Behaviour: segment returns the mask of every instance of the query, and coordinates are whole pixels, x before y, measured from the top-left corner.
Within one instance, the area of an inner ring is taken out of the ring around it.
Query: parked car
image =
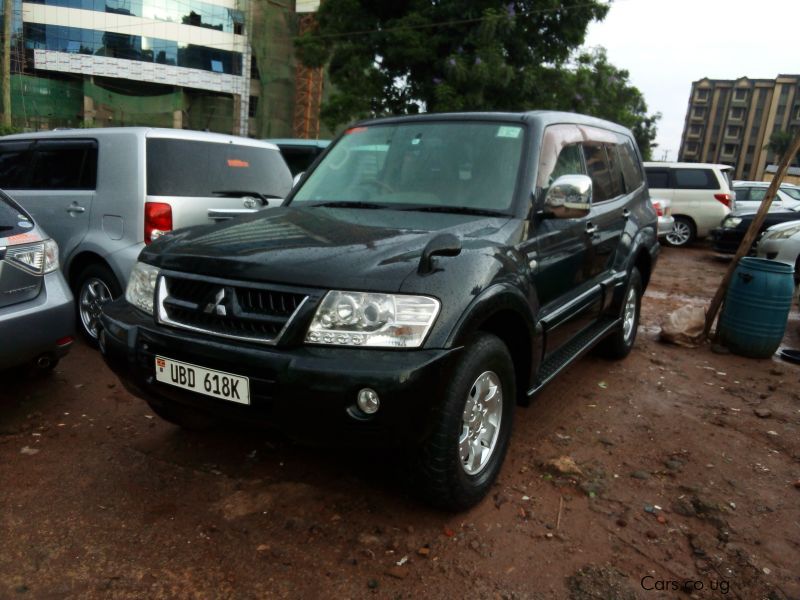
[[[143,249],[123,298],[103,306],[101,348],[107,362],[130,391],[146,400],[164,419],[189,428],[211,424],[218,418],[277,424],[297,438],[320,442],[397,444],[413,463],[417,489],[434,504],[460,510],[484,497],[501,467],[509,440],[515,403],[525,403],[564,368],[595,346],[609,359],[628,355],[636,337],[641,298],[658,255],[657,216],[649,200],[638,151],[630,131],[613,123],[566,112],[422,114],[364,122],[347,130],[278,208],[215,227],[196,227],[173,234]]]
[[[755,210],[732,213],[723,220],[719,228],[712,230],[712,247],[715,252],[722,255],[733,255],[737,250],[756,214]],[[800,220],[800,206],[792,209],[778,209],[769,211],[759,231],[761,234],[768,228],[779,223]],[[748,254],[755,254],[755,241]]]
[[[294,178],[306,171],[330,144],[330,140],[313,140],[297,138],[278,138],[264,140],[278,146]]]
[[[253,211],[269,203],[277,204],[291,189],[291,175],[276,146],[264,142],[226,135],[167,129],[121,127],[117,128],[64,130],[13,135],[0,138],[0,187],[7,189],[53,237],[61,251],[64,272],[77,300],[78,326],[90,342],[96,340],[98,314],[103,303],[122,294],[140,250],[157,237],[178,228],[205,223]]]
[[[757,211],[766,195],[769,184],[764,182],[741,182],[734,182],[733,188],[734,192],[734,201],[732,207],[732,212],[741,211]],[[800,206],[800,199],[796,199],[788,192],[789,188],[781,186],[771,204],[771,210],[789,209]]]
[[[674,228],[674,219],[671,213],[671,204],[670,200],[662,199],[656,199],[650,198],[658,218],[658,225],[657,230],[659,238],[661,238],[672,232]]]
[[[706,237],[730,211],[733,192],[731,188],[731,167],[717,164],[669,162],[649,162],[644,165],[651,196],[671,200],[672,214],[675,220],[673,231],[665,236],[665,240],[669,245],[678,247]]]
[[[789,221],[770,226],[762,235],[757,246],[757,255],[762,258],[774,260],[792,265],[795,269],[794,276],[796,284],[800,284],[800,219],[796,221]]]
[[[58,247],[36,224],[29,213],[4,193],[0,191],[0,370],[30,364],[43,371],[50,371],[72,346],[74,332],[74,316],[73,297],[59,268]]]

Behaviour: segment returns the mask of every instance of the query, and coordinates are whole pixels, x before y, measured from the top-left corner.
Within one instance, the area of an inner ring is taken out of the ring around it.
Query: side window
[[[625,194],[625,186],[619,157],[617,151],[617,144],[604,144],[608,160],[610,181],[609,197],[614,198]]]
[[[767,188],[752,188],[750,191],[750,200],[757,201],[762,201],[766,195]],[[776,198],[779,200],[781,198]]]
[[[87,190],[96,189],[97,145],[92,142],[55,141],[36,144],[34,151],[33,170],[29,188],[47,190]]]
[[[550,177],[550,184],[562,175],[583,174],[587,173],[583,165],[583,159],[580,144],[570,144],[562,148],[559,154],[554,168]]]
[[[673,175],[676,189],[716,189],[718,184],[712,171],[707,169],[685,169],[677,168],[673,170]]]
[[[621,166],[627,192],[631,192],[639,188],[642,184],[644,180],[642,174],[641,165],[637,154],[631,140],[627,138],[617,146],[619,154]]]
[[[608,161],[604,145],[593,143],[586,143],[583,145],[588,174],[592,181],[593,187],[593,191],[592,202],[600,202],[612,198],[612,186]]]
[[[29,172],[29,157],[27,154],[30,146],[30,142],[11,142],[0,145],[0,188],[5,189],[19,189],[25,186]]]
[[[666,189],[671,187],[669,183],[669,169],[653,168],[646,168],[645,171],[648,187],[652,189],[654,188],[659,189]]]
[[[744,201],[749,199],[750,193],[750,188],[745,188],[739,187],[734,190],[735,200],[740,201]]]
[[[567,174],[586,174],[580,145],[582,138],[581,131],[574,125],[560,124],[547,127],[544,133],[540,150],[536,187],[542,190],[546,190],[560,176]]]

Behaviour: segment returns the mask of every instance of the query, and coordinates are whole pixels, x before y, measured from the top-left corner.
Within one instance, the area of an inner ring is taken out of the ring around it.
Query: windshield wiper
[[[422,205],[420,206],[410,206],[404,207],[398,210],[413,211],[448,213],[487,216],[508,216],[501,211],[489,209],[478,208],[459,206],[431,205]]]
[[[305,204],[309,206],[316,207],[349,208],[370,209],[383,209],[392,208],[391,205],[375,203],[355,201],[321,201],[323,202],[298,203],[299,206]]]
[[[260,201],[263,206],[268,206],[270,198],[275,199],[280,199],[280,196],[263,194],[258,192],[245,190],[222,190],[218,191],[213,191],[212,194],[223,197],[232,198],[254,197]]]

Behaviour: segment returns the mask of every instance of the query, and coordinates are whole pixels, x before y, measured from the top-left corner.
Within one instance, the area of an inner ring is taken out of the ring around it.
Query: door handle
[[[598,232],[598,228],[597,226],[592,224],[593,223],[588,223],[586,227],[586,234],[589,235],[593,235]]]
[[[630,216],[631,215],[631,211],[627,208],[623,210],[622,213],[623,218],[628,219]]]
[[[67,207],[66,211],[70,213],[83,213],[85,212],[85,208],[81,206],[76,205],[72,205],[68,207]]]

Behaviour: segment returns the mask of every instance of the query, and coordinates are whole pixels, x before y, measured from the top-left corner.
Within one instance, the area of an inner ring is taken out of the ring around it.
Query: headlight
[[[742,218],[736,217],[728,217],[723,221],[722,226],[724,228],[734,228],[738,226],[742,222]]]
[[[316,344],[404,348],[419,347],[433,324],[440,307],[439,301],[433,298],[422,296],[336,291],[332,291],[327,294],[318,308],[306,335],[306,342]]]
[[[152,315],[154,307],[154,296],[156,284],[159,273],[158,269],[145,263],[137,262],[130,276],[125,294],[125,299],[134,306],[147,313]]]
[[[764,239],[785,239],[791,237],[800,232],[800,224],[791,227],[783,228],[779,230],[775,231],[769,231],[764,234]]]
[[[57,270],[59,266],[58,247],[52,239],[48,239],[41,242],[29,245],[9,247],[6,253],[6,259],[15,264],[32,273],[39,275]]]

